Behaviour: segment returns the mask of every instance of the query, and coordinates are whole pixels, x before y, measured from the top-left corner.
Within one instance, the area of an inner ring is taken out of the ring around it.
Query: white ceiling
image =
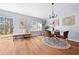
[[[51,9],[51,6],[52,8],[51,3],[0,3],[0,9],[4,9],[5,10],[14,12],[19,13],[26,15],[28,15],[41,18],[45,18],[45,19],[49,17],[49,15],[51,12],[50,13]]]

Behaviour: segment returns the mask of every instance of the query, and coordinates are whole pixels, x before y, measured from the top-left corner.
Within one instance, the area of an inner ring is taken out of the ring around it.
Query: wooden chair
[[[63,36],[60,37],[66,40],[68,40],[68,35],[69,31],[65,31],[64,33],[63,31]]]
[[[60,32],[58,31],[59,32],[54,31],[54,35],[57,37],[60,37]]]
[[[64,39],[64,41],[65,47],[68,42],[68,35],[69,31],[65,31],[64,30],[63,35],[59,35],[61,34],[59,33],[60,34],[55,37],[58,38],[60,41],[60,39]]]
[[[68,35],[69,31],[64,31],[62,36],[61,34],[60,36],[60,33],[55,33],[56,37],[63,38],[64,39],[68,39]]]
[[[63,39],[65,39],[64,43],[65,43],[66,46],[66,43],[70,43],[68,41],[68,37],[69,31],[65,31],[63,34]]]
[[[51,37],[51,31],[45,30],[43,35],[47,37]]]

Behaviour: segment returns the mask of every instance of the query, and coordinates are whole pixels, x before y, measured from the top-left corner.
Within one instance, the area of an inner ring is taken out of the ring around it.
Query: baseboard
[[[77,40],[71,40],[73,39],[69,40],[70,41],[78,42],[79,44],[79,41]]]

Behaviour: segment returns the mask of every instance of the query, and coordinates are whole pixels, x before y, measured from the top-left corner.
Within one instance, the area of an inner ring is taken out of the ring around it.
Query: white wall
[[[48,18],[49,15],[51,10],[51,3],[0,3],[0,9],[2,9],[14,12],[23,14],[28,15],[35,17],[42,18]]]
[[[59,15],[58,16],[60,20],[60,27],[61,31],[69,30],[69,37],[71,40],[79,42],[79,4],[77,3],[56,3],[54,7],[55,13]],[[62,21],[64,17],[68,16],[72,16],[73,14],[75,17],[75,25],[71,26],[62,26]]]

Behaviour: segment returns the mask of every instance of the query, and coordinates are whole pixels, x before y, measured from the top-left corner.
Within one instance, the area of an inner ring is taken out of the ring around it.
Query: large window
[[[42,31],[42,24],[40,22],[34,21],[33,21],[31,25],[31,31]]]
[[[0,17],[0,35],[5,35],[14,33],[13,32],[13,19],[12,18]]]

